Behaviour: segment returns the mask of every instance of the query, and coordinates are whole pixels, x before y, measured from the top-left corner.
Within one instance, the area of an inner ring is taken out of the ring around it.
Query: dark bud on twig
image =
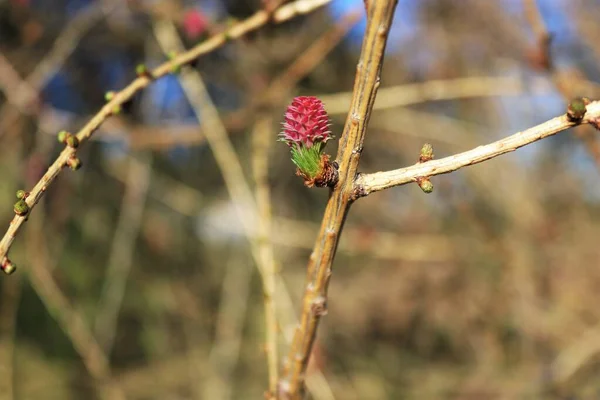
[[[337,162],[329,162],[329,156],[325,154],[321,154],[321,169],[319,173],[313,180],[305,178],[305,185],[309,187],[313,186],[322,187],[334,187],[337,183],[339,178],[338,167]]]
[[[153,79],[153,77],[151,73],[148,69],[145,64],[138,64],[136,67],[136,73],[138,77],[145,77],[151,79]]]
[[[433,159],[434,157],[432,145],[428,143],[425,143],[421,149],[420,153],[419,162],[421,163],[429,161]]]
[[[67,160],[67,166],[74,171],[80,169],[82,164],[79,158],[73,156]]]
[[[567,116],[570,122],[581,122],[586,113],[586,107],[589,103],[589,99],[583,98],[575,98],[569,103],[567,111]]]
[[[20,216],[24,216],[27,215],[29,211],[29,207],[26,202],[25,200],[21,199],[14,204],[14,213]]]
[[[10,275],[16,271],[16,265],[11,261],[7,258],[5,258],[1,264],[0,267],[5,274]]]
[[[66,139],[66,144],[70,147],[75,149],[76,148],[79,146],[79,140],[76,136],[72,135],[68,135]]]
[[[428,177],[418,177],[417,176],[416,181],[419,186],[423,191],[423,192],[428,194],[432,192],[433,190],[433,185],[429,179]]]

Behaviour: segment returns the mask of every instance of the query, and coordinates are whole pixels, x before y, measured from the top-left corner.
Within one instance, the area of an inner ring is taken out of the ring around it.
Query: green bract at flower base
[[[312,147],[308,148],[301,146],[292,146],[291,149],[292,160],[299,170],[310,179],[314,179],[319,173],[321,169],[322,143],[315,143]]]

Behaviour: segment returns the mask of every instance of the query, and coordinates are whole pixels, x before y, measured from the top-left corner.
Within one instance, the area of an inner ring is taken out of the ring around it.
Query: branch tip
[[[568,106],[567,111],[567,117],[570,122],[580,123],[585,115],[587,110],[586,108],[590,101],[589,99],[583,97],[579,97],[571,100]]]

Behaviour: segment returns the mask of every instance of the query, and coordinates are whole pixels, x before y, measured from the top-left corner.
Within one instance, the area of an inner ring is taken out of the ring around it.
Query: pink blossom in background
[[[183,21],[183,27],[186,34],[188,38],[193,39],[197,38],[201,35],[207,30],[209,22],[207,18],[200,10],[196,9],[190,9],[184,14]]]

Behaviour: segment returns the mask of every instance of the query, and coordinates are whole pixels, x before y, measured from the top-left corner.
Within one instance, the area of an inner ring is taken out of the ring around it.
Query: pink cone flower
[[[196,9],[191,9],[184,14],[183,20],[183,24],[184,30],[189,39],[193,39],[197,38],[202,34],[208,29],[208,22],[207,18],[203,13]]]
[[[337,167],[329,161],[330,156],[323,153],[326,142],[332,138],[329,128],[329,120],[323,104],[318,98],[311,96],[295,97],[291,105],[287,107],[283,129],[280,135],[280,140],[286,142],[290,148],[292,160],[297,167],[297,175],[302,176],[307,186],[332,186],[336,184],[338,178]]]
[[[285,121],[283,125],[283,130],[280,136],[282,141],[287,142],[291,147],[293,143],[309,148],[316,142],[325,143],[331,138],[331,132],[329,129],[329,119],[322,102],[318,98],[311,96],[301,96],[295,98],[287,109],[285,115]]]

